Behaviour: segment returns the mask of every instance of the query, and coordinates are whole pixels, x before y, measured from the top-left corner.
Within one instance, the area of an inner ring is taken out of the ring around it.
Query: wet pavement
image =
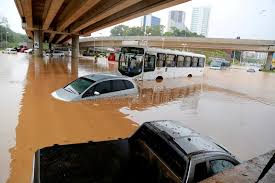
[[[63,86],[80,76],[96,72],[109,72],[116,73],[117,64],[105,62],[101,60],[97,63],[87,59],[72,60],[68,58],[35,58],[25,54],[9,55],[0,54],[0,85],[2,93],[0,107],[1,111],[0,134],[0,182],[24,183],[31,181],[33,154],[37,149],[55,144],[66,144],[122,138],[130,136],[142,122],[151,120],[164,119],[178,120],[197,131],[214,138],[243,160],[246,160],[275,148],[275,125],[274,121],[275,107],[275,74],[258,72],[254,73],[248,73],[244,70],[234,70],[220,71],[206,70],[204,77],[183,78],[168,80],[158,83],[154,81],[140,82],[140,95],[135,97],[68,103],[56,100],[50,96],[51,92]]]

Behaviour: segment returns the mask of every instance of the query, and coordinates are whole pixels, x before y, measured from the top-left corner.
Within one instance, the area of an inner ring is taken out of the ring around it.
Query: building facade
[[[150,15],[146,15],[141,18],[141,25],[142,27],[149,26],[159,26],[160,24],[160,18],[153,16],[151,15],[153,14],[148,14]]]
[[[185,28],[185,12],[183,11],[178,11],[172,10],[174,11],[170,11],[168,16],[168,20],[167,31],[171,31],[172,29],[170,28],[174,27],[180,30],[184,30]]]
[[[191,30],[191,32],[196,32],[194,33],[200,34],[206,37],[207,37],[208,33],[208,29],[210,14],[210,10],[212,10],[208,7],[195,7],[194,9],[193,7],[192,13]]]

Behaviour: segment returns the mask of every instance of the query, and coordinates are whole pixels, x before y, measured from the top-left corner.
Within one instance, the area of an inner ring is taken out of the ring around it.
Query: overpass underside
[[[35,53],[38,55],[42,55],[42,43],[46,42],[54,44],[60,44],[72,39],[72,45],[77,45],[79,40],[79,35],[89,35],[104,28],[144,15],[166,8],[189,1],[190,0],[15,0],[15,3],[22,20],[22,26],[26,31],[29,38],[34,40]],[[78,51],[72,52],[77,53]]]

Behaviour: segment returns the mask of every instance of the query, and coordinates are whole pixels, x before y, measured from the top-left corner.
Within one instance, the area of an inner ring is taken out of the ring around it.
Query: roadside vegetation
[[[7,18],[3,17],[0,17],[0,50],[5,49],[3,48],[9,47],[13,48],[18,46],[19,44],[23,42],[27,42],[28,39],[26,35],[24,34],[17,33],[13,31],[9,28],[9,26]]]
[[[164,27],[163,25],[157,26],[147,26],[146,29],[146,31],[144,27],[140,27],[136,26],[137,27],[131,27],[124,25],[118,25],[111,29],[111,36],[144,36],[145,34],[149,36],[168,36],[187,37],[204,37],[203,35],[199,35],[188,30],[189,29],[184,30],[180,30],[174,27],[172,27],[170,32],[164,32]]]

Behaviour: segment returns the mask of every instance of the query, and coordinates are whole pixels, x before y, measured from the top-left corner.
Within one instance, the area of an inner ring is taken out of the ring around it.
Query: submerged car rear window
[[[172,148],[170,144],[157,134],[147,127],[146,126],[142,126],[135,134],[136,135],[132,136],[131,140],[135,139],[139,139],[146,143],[162,161],[176,174],[176,176],[182,180],[186,169],[187,164],[183,157],[176,151]]]
[[[80,94],[82,93],[90,86],[94,83],[95,83],[95,81],[85,78],[80,78],[76,80],[69,84],[68,86],[70,86]],[[67,87],[66,85],[65,89]]]

